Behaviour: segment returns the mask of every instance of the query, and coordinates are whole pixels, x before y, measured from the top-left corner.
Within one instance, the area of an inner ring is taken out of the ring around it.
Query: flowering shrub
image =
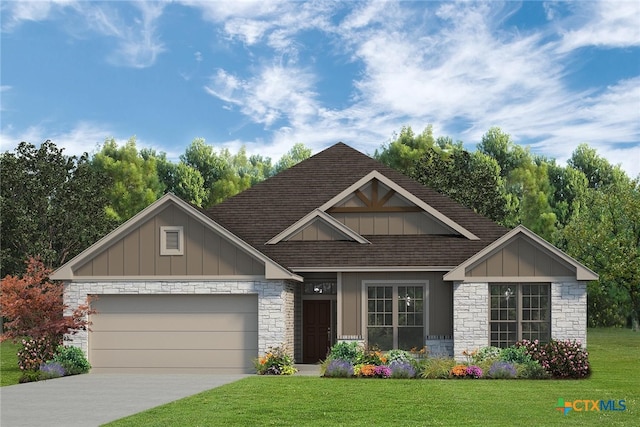
[[[379,365],[374,367],[374,376],[380,378],[389,378],[391,375],[391,369],[387,366],[381,365]]]
[[[382,352],[378,350],[367,350],[362,353],[359,357],[357,361],[360,364],[369,364],[378,366],[386,364],[389,358]]]
[[[294,362],[292,357],[289,355],[284,347],[271,347],[265,356],[257,359],[254,363],[257,373],[261,375],[291,375],[297,372],[297,369],[293,366]]]
[[[389,368],[391,372],[391,378],[412,378],[416,376],[416,371],[414,367],[411,362],[407,361],[398,360],[394,360],[394,361],[390,363]]]
[[[412,354],[409,352],[404,350],[395,349],[391,350],[387,353],[387,358],[389,363],[396,361],[408,362],[414,360]]]
[[[478,350],[475,355],[472,356],[472,362],[477,364],[486,360],[495,359],[499,358],[503,349],[497,347],[491,346],[486,346],[488,347],[483,347]]]
[[[483,373],[482,369],[480,367],[473,365],[466,367],[466,376],[472,378],[481,378]]]
[[[53,361],[49,361],[49,362],[42,364],[39,369],[42,374],[42,378],[45,379],[56,378],[65,376],[66,372],[64,368],[60,363]]]
[[[37,339],[25,338],[21,340],[22,347],[17,354],[19,367],[22,371],[29,370],[37,371],[44,362],[53,358],[56,346],[60,343],[44,337],[42,337]]]
[[[332,359],[326,366],[324,376],[329,377],[350,377],[354,375],[354,367],[352,363],[348,361],[344,360],[336,359]]]
[[[558,378],[582,378],[587,377],[590,373],[590,368],[588,360],[588,352],[581,347],[581,343],[577,341],[557,341],[553,340],[546,344],[541,344],[536,340],[532,342],[527,340],[524,340],[516,344],[520,347],[525,349],[532,359],[538,361],[543,368],[552,376]]]
[[[459,378],[463,378],[466,376],[467,372],[467,367],[468,366],[459,364],[455,366],[451,369],[450,374],[454,377]]]
[[[511,363],[503,361],[497,361],[492,364],[487,375],[491,378],[500,379],[515,378],[517,375],[517,371],[515,366]]]
[[[376,374],[376,370],[375,372],[376,365],[368,364],[359,364],[354,367],[354,373],[356,376],[365,377],[374,377]]]

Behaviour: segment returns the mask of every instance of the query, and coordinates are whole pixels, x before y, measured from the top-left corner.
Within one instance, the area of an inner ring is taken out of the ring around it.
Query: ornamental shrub
[[[354,366],[354,373],[356,376],[365,377],[374,377],[376,374],[376,365],[368,364],[359,364]]]
[[[581,343],[577,341],[557,341],[553,340],[546,344],[542,344],[537,340],[533,341],[523,340],[516,344],[516,345],[525,349],[532,359],[538,361],[548,374],[556,378],[583,378],[590,375],[590,368],[588,360],[588,352],[582,348]]]
[[[64,369],[67,375],[83,374],[89,372],[91,366],[85,356],[83,351],[80,348],[71,346],[63,346],[61,345],[57,347],[56,352],[53,358],[53,361],[59,363]]]
[[[517,375],[517,371],[513,363],[502,361],[497,361],[492,364],[487,375],[491,378],[498,379],[506,379],[515,378]]]
[[[62,377],[66,375],[66,372],[63,366],[58,362],[53,361],[49,361],[41,365],[39,370],[41,374],[42,379],[49,379]]]
[[[391,375],[391,369],[387,366],[381,365],[379,365],[374,367],[374,376],[378,378],[389,378]]]
[[[258,374],[263,375],[291,375],[297,372],[297,370],[294,366],[294,359],[289,355],[284,346],[270,347],[266,355],[255,360],[254,365]]]
[[[466,376],[472,378],[477,378],[475,379],[481,378],[483,374],[483,370],[479,367],[475,365],[471,365],[466,368]]]
[[[502,349],[498,347],[490,346],[486,346],[488,347],[483,347],[478,350],[476,354],[472,357],[472,361],[474,364],[478,364],[486,360],[493,359],[499,359],[502,351]]]
[[[449,358],[442,358],[439,357],[435,358],[430,358],[425,360],[422,364],[422,370],[421,377],[429,379],[441,379],[448,378],[450,370],[456,365],[455,359]]]
[[[331,359],[326,366],[324,374],[325,377],[340,377],[344,378],[346,377],[350,377],[354,375],[354,367],[352,363],[348,361],[344,360],[336,359]]]
[[[465,365],[459,364],[455,366],[454,366],[450,371],[451,376],[455,378],[463,378],[466,376],[467,372],[467,366]]]
[[[508,362],[515,363],[519,364],[528,362],[532,360],[531,356],[523,346],[513,346],[503,348],[500,355],[501,360]]]
[[[388,352],[387,355],[388,362],[390,363],[395,361],[408,362],[415,360],[411,353],[407,351],[398,349],[393,349]]]
[[[357,364],[369,364],[378,366],[381,365],[385,365],[388,361],[388,357],[382,352],[378,350],[369,349],[362,352],[357,359]]]
[[[362,356],[364,352],[361,346],[355,341],[350,342],[339,342],[332,346],[329,354],[329,358],[332,359],[347,361],[355,365]]]
[[[30,338],[25,338],[20,341],[22,345],[20,349],[17,353],[18,363],[19,368],[23,371],[37,371],[44,362],[53,358],[56,346],[60,344],[59,340],[53,340],[47,337],[41,337],[36,339]]]
[[[406,379],[415,377],[416,373],[416,369],[410,361],[395,360],[390,363],[389,368],[391,372],[391,378],[401,379],[400,378]]]
[[[544,379],[549,378],[549,375],[539,362],[535,360],[530,361],[525,363],[519,364],[516,366],[518,378],[533,379]]]

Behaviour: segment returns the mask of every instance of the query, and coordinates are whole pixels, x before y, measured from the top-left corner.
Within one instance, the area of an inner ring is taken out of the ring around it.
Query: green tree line
[[[466,150],[462,142],[446,137],[434,137],[432,127],[428,126],[422,133],[416,135],[410,127],[404,127],[397,136],[374,153],[375,158],[450,197],[469,208],[509,228],[522,224],[557,246],[598,273],[601,279],[588,284],[588,326],[621,326],[630,323],[636,331],[640,314],[640,177],[631,178],[617,165],[613,165],[586,144],[579,145],[573,153],[566,166],[558,165],[555,160],[531,153],[528,149],[514,143],[509,135],[498,128],[492,128],[484,135],[474,151]]]
[[[510,135],[495,127],[483,135],[475,150],[467,150],[462,142],[446,137],[435,137],[430,125],[418,135],[408,126],[374,153],[373,157],[507,227],[523,224],[600,274],[600,281],[588,283],[588,321],[590,326],[637,325],[640,309],[640,178],[631,179],[619,166],[611,164],[586,144],[580,145],[573,153],[566,166],[558,165],[555,160],[540,156],[513,142]],[[68,156],[49,140],[37,147],[23,141],[14,151],[0,154],[0,236],[1,276],[23,274],[29,256],[37,256],[50,268],[58,267],[168,191],[201,208],[210,207],[309,157],[312,151],[298,143],[277,162],[259,155],[248,156],[244,147],[235,153],[209,145],[202,139],[194,139],[175,163],[165,153],[136,147],[135,137],[119,147],[114,139],[108,139],[94,155]]]

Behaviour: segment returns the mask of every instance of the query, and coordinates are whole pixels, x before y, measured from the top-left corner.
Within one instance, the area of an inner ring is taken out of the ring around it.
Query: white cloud
[[[597,2],[579,2],[576,6],[578,16],[584,19],[579,21],[579,27],[564,32],[562,42],[559,47],[559,52],[565,52],[587,46],[610,47],[620,47],[640,46],[640,1],[599,1]]]
[[[1,8],[2,14],[2,31],[13,31],[23,23],[27,21],[37,22],[49,19],[53,13],[66,7],[73,7],[77,2],[73,0],[51,0],[47,1],[8,1],[2,2]]]
[[[314,76],[302,69],[277,65],[262,67],[260,73],[249,79],[243,80],[223,70],[219,70],[215,75],[211,77],[210,84],[204,89],[210,94],[224,101],[238,106],[244,114],[251,117],[254,122],[262,123],[269,127],[278,120],[284,119],[293,126],[306,122],[307,118],[315,115],[317,108],[314,98],[316,94],[312,90]]]

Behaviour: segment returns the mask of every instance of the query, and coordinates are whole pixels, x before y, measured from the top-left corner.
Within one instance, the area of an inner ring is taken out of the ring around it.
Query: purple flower
[[[466,375],[475,378],[481,378],[483,373],[482,369],[480,367],[473,365],[467,367],[466,371]]]
[[[391,369],[386,366],[382,365],[380,366],[376,366],[374,370],[375,376],[377,376],[383,378],[389,378],[391,375]]]

